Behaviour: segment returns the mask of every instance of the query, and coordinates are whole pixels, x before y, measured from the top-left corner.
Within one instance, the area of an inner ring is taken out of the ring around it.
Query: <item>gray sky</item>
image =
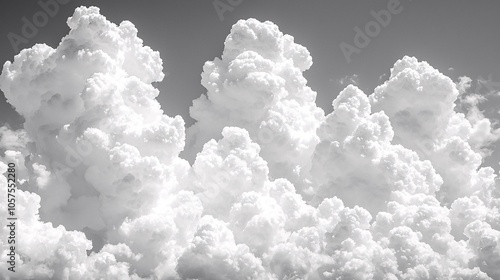
[[[74,0],[60,7],[60,11],[38,30],[34,37],[19,45],[20,48],[30,47],[36,43],[45,43],[55,48],[59,41],[69,30],[65,22],[78,5],[97,5],[108,19],[116,23],[127,19],[135,24],[145,44],[160,52],[164,63],[164,72],[169,74],[157,87],[161,90],[159,100],[167,115],[181,115],[189,126],[193,122],[188,113],[192,100],[206,92],[200,84],[200,76],[204,62],[222,54],[224,40],[232,25],[239,19],[253,18],[272,21],[278,25],[281,31],[294,36],[296,42],[308,48],[315,64],[305,74],[312,89],[318,92],[317,102],[327,113],[331,111],[331,102],[344,87],[338,81],[344,77],[357,74],[359,82],[359,87],[369,95],[380,82],[379,77],[388,71],[395,61],[408,54],[426,61],[454,80],[463,75],[474,78],[491,76],[500,80],[500,16],[500,1],[495,0],[473,1],[456,0],[436,1],[421,1],[401,0],[398,14],[393,14],[388,25],[382,28],[359,53],[354,53],[349,64],[339,46],[343,42],[354,46],[355,26],[363,29],[373,18],[371,11],[387,10],[391,0],[363,1],[353,1],[243,0],[239,1],[217,0],[222,3],[237,2],[231,11],[224,12],[222,21],[215,9],[213,1],[178,0],[162,1],[80,1]],[[34,14],[42,10],[37,1],[19,0],[2,1],[0,12],[0,61],[12,60],[16,53],[7,35],[11,32],[22,36],[23,16],[32,21]],[[0,95],[0,123],[7,123],[17,128],[21,120]]]

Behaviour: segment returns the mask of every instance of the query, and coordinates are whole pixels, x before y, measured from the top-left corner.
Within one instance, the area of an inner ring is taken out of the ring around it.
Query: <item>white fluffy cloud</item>
[[[457,110],[463,112],[470,123],[471,127],[469,142],[474,150],[480,153],[484,158],[491,155],[500,137],[500,129],[496,120],[491,120],[484,115],[484,109],[480,109],[480,105],[487,104],[494,109],[497,97],[492,91],[495,84],[490,80],[486,82],[480,79],[476,80],[477,86],[473,87],[473,80],[466,76],[461,76],[457,84],[457,88],[459,91],[459,96],[457,100]],[[482,87],[486,87],[491,92],[482,92]]]
[[[309,88],[302,72],[310,68],[313,60],[306,48],[294,42],[294,38],[279,31],[278,27],[270,22],[262,23],[254,19],[238,21],[232,28],[226,40],[222,57],[205,63],[202,75],[202,85],[207,89],[207,93],[194,101],[189,114],[198,122],[188,130],[188,157],[199,151],[204,143],[211,139],[218,139],[224,126],[238,126],[247,130],[252,140],[259,144],[262,150],[261,154],[270,166],[270,175],[274,178],[286,177],[302,188],[307,184],[303,182],[303,175],[310,167],[310,157],[318,140],[315,132],[325,113],[315,105],[316,93]]]
[[[455,105],[470,85],[466,78],[456,84],[425,62],[407,56],[396,62],[387,81],[368,96],[355,86],[349,84],[332,103],[334,111],[326,116],[315,104],[316,93],[310,89],[301,73],[313,65],[309,52],[272,23],[250,19],[237,22],[226,39],[223,56],[205,64],[201,80],[208,93],[195,100],[190,112],[197,123],[189,129],[186,146],[183,118],[166,116],[155,99],[159,93],[150,83],[163,80],[162,61],[158,53],[143,45],[134,26],[126,21],[117,26],[98,13],[100,9],[80,7],[68,21],[70,32],[55,49],[41,44],[22,51],[12,62],[6,62],[0,77],[0,86],[9,103],[26,119],[22,131],[0,128],[0,196],[7,197],[7,162],[17,164],[17,274],[7,271],[7,228],[0,228],[0,276],[22,279],[376,279],[500,279],[500,189],[494,169],[481,166],[485,150],[493,141],[492,121],[483,115],[475,122],[470,116],[457,112]],[[0,207],[0,219],[6,221],[7,209]],[[179,156],[183,149],[191,163]]]

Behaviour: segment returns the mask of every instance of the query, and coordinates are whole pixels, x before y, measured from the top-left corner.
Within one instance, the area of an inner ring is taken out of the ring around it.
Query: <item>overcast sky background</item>
[[[294,36],[296,42],[305,46],[311,53],[314,64],[305,74],[310,86],[318,93],[317,104],[328,113],[332,110],[331,102],[345,86],[338,83],[341,78],[357,74],[359,86],[365,93],[370,94],[376,86],[382,83],[379,77],[388,72],[395,61],[406,55],[416,56],[420,60],[425,60],[455,81],[460,76],[465,75],[475,79],[481,76],[500,80],[500,16],[500,2],[494,0],[486,1],[419,1],[401,0],[402,12],[393,16],[390,23],[358,54],[353,54],[351,63],[347,62],[339,46],[342,41],[353,45],[356,25],[362,29],[373,19],[369,12],[387,9],[388,0],[366,1],[350,1],[244,0],[231,11],[225,12],[221,21],[211,1],[178,0],[160,1],[94,1],[74,1],[62,6],[60,11],[25,44],[21,48],[31,47],[34,43],[45,43],[55,48],[61,39],[69,30],[65,22],[77,6],[85,5],[97,5],[109,20],[116,23],[126,20],[133,22],[139,30],[139,35],[147,45],[160,52],[164,65],[164,73],[168,73],[164,81],[156,85],[160,90],[159,102],[169,116],[181,115],[189,126],[193,122],[188,111],[194,99],[206,92],[200,84],[200,76],[204,62],[222,54],[224,38],[229,34],[231,26],[239,19],[255,18],[262,21],[269,20],[277,24],[282,32]],[[0,12],[0,61],[12,60],[16,53],[6,36],[11,32],[21,35],[22,16],[31,20],[36,12],[42,10],[36,1],[20,0],[2,1]],[[16,129],[22,121],[0,95],[0,123],[8,123]],[[228,0],[219,0],[224,3]]]

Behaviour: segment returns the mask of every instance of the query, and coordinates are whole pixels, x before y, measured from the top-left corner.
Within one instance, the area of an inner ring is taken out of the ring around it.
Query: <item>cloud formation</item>
[[[279,31],[278,27],[270,22],[260,22],[254,19],[238,21],[232,28],[225,42],[222,57],[205,63],[202,75],[202,85],[207,89],[207,93],[194,101],[190,111],[190,116],[198,122],[188,129],[188,157],[201,150],[201,146],[210,139],[220,139],[220,133],[225,126],[237,126],[247,130],[252,140],[259,144],[262,156],[270,166],[270,173],[273,178],[284,177],[296,183],[301,188],[307,184],[302,181],[303,175],[310,167],[310,157],[318,140],[315,132],[324,115],[324,111],[315,105],[316,93],[308,87],[302,72],[310,68],[312,64],[312,58],[306,48],[294,42],[294,38]]]
[[[152,84],[164,78],[160,55],[143,44],[133,24],[124,20],[119,26],[108,21],[96,7],[81,7],[67,20],[70,31],[56,48],[37,44],[3,65],[0,86],[10,104],[26,119],[23,130],[0,129],[0,196],[7,197],[7,162],[17,164],[17,212],[19,225],[16,275],[6,269],[7,227],[0,228],[0,274],[3,278],[34,279],[381,279],[500,279],[500,189],[495,169],[480,166],[494,134],[491,121],[483,115],[476,121],[455,109],[461,93],[468,89],[466,78],[456,84],[429,64],[407,56],[396,62],[388,79],[368,96],[353,84],[346,87],[332,103],[334,111],[326,116],[315,104],[315,94],[301,73],[313,65],[309,52],[270,22],[263,23],[253,19],[237,21],[227,38],[222,56],[205,64],[201,82],[208,92],[192,103],[191,114],[197,123],[185,132],[183,118],[166,116],[155,99],[159,93]],[[7,209],[0,207],[0,219],[6,221]],[[188,161],[179,156],[183,149]]]

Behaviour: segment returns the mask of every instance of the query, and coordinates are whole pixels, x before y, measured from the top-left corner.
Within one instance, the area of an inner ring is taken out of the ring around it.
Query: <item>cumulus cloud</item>
[[[325,114],[315,103],[316,93],[308,87],[302,72],[310,68],[312,64],[312,58],[305,47],[294,42],[294,38],[281,32],[276,25],[270,22],[260,22],[254,19],[238,21],[232,28],[225,42],[222,57],[205,63],[202,75],[202,85],[207,89],[207,93],[194,101],[190,111],[190,116],[198,122],[188,130],[188,157],[192,157],[197,152],[201,150],[201,146],[210,139],[220,139],[220,132],[224,126],[238,126],[247,130],[252,140],[261,146],[261,154],[271,167],[270,174],[273,178],[285,177],[304,188],[307,184],[302,181],[304,171],[309,169],[311,155],[318,140],[315,131]]]
[[[386,73],[384,73],[380,75],[378,79],[380,80],[378,81],[382,81],[388,77],[388,74]]]
[[[479,90],[484,89],[487,93],[492,94],[500,94],[500,81],[498,75],[494,78],[493,74],[489,74],[487,78],[479,77],[478,77],[477,81],[479,89]]]
[[[155,98],[159,92],[150,83],[163,80],[162,63],[158,53],[143,45],[133,24],[126,21],[116,25],[106,20],[95,7],[81,7],[67,21],[70,31],[56,49],[40,44],[24,50],[11,62],[5,62],[0,81],[0,86],[8,101],[26,120],[23,131],[16,135],[6,130],[2,132],[6,148],[16,151],[17,147],[9,144],[14,137],[20,138],[24,135],[29,139],[28,154],[6,152],[5,161],[15,162],[18,167],[18,177],[24,179],[18,187],[39,198],[40,210],[34,205],[33,213],[39,214],[45,228],[33,232],[48,232],[41,238],[49,238],[56,233],[60,236],[68,235],[70,239],[53,239],[55,252],[68,246],[68,254],[54,254],[54,260],[37,261],[26,252],[26,270],[22,264],[20,270],[30,271],[29,267],[39,265],[46,268],[51,262],[61,268],[49,268],[34,275],[36,279],[60,277],[50,273],[62,273],[68,268],[76,269],[76,264],[83,266],[74,273],[104,275],[117,272],[116,278],[122,279],[120,275],[128,275],[129,262],[120,266],[119,273],[113,265],[120,256],[99,248],[110,240],[119,240],[117,231],[132,241],[134,226],[154,226],[143,221],[156,210],[159,197],[166,196],[177,183],[177,173],[181,178],[190,166],[177,156],[184,146],[184,123],[181,117],[171,118],[164,114]],[[72,255],[72,248],[76,249],[74,260],[58,260],[65,255]],[[92,250],[102,255],[87,258],[86,250]],[[91,236],[94,244],[85,238],[84,232]],[[30,240],[30,235],[20,234],[23,240]],[[101,262],[100,268],[95,268],[94,262]],[[130,251],[138,256],[145,252]],[[42,254],[42,251],[33,250],[33,254]],[[42,248],[42,246],[30,246],[26,248]],[[147,268],[135,269],[141,273]],[[66,233],[66,229],[76,231]]]
[[[355,279],[498,279],[500,275],[500,196],[498,180],[494,169],[481,166],[493,122],[483,115],[476,121],[456,108],[471,86],[466,77],[455,83],[427,63],[407,56],[396,62],[387,80],[368,95],[354,85],[347,86],[332,103],[334,111],[326,116],[315,104],[316,93],[310,89],[301,73],[313,65],[308,49],[294,42],[293,37],[281,33],[275,24],[252,19],[237,21],[227,38],[222,56],[205,64],[201,82],[208,92],[193,102],[190,113],[198,122],[185,133],[183,118],[166,116],[155,99],[159,93],[151,84],[164,78],[160,54],[144,45],[132,23],[125,21],[118,26],[108,21],[96,7],[79,7],[68,21],[70,31],[56,48],[37,44],[3,65],[0,86],[9,103],[26,119],[23,130],[0,129],[0,196],[7,196],[7,163],[15,163],[18,188],[16,193],[18,225],[15,275],[7,270],[8,228],[0,228],[1,278],[36,279]],[[0,207],[0,219],[7,220],[7,208]]]
[[[491,155],[500,138],[500,127],[498,127],[498,121],[493,121],[489,118],[485,116],[485,109],[482,108],[494,107],[496,102],[496,96],[492,92],[491,75],[489,82],[486,82],[480,78],[475,82],[470,78],[466,76],[462,76],[457,83],[457,88],[459,91],[459,96],[456,102],[457,106],[457,111],[464,113],[471,125],[472,129],[470,139],[470,143],[474,150],[480,153],[484,158]],[[490,88],[488,92],[483,91],[484,84],[488,85]]]

